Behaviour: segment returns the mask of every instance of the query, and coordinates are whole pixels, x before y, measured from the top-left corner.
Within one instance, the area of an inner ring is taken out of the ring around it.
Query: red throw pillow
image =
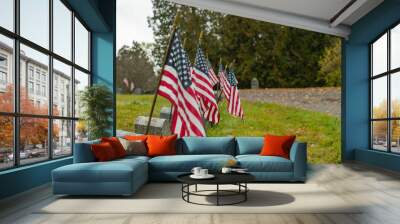
[[[166,155],[175,155],[176,153],[176,143],[177,135],[167,136],[166,136],[149,135],[146,141],[148,149],[148,156],[152,157]]]
[[[93,144],[91,145],[91,149],[97,161],[103,162],[104,161],[109,161],[117,158],[117,157],[113,148],[111,144],[107,142],[103,142],[98,144]]]
[[[128,135],[124,137],[126,140],[135,141],[146,141],[146,140],[148,136],[146,135]]]
[[[101,140],[101,142],[106,142],[110,143],[110,144],[115,152],[115,154],[118,158],[125,157],[126,155],[126,151],[121,143],[117,137],[103,137]]]
[[[296,136],[282,136],[266,135],[264,138],[264,144],[262,149],[260,155],[265,156],[278,156],[283,157],[289,159],[290,157],[290,151],[291,147],[295,140]]]

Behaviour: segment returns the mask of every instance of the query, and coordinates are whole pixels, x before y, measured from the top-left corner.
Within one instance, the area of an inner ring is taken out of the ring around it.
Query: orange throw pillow
[[[146,141],[146,140],[148,136],[146,135],[128,135],[123,137],[127,140],[134,141]]]
[[[176,143],[177,135],[167,136],[166,136],[149,135],[146,141],[148,149],[148,156],[152,157],[166,155],[175,155],[176,153]]]
[[[125,157],[127,153],[123,146],[117,137],[103,137],[101,140],[101,142],[109,142],[112,147],[114,151],[117,158]]]
[[[283,157],[287,159],[290,159],[290,151],[291,147],[295,140],[296,136],[282,136],[266,135],[264,138],[264,144],[262,149],[260,155],[265,156],[278,156]]]
[[[107,142],[103,142],[98,144],[93,144],[91,145],[91,149],[97,161],[101,162],[108,161],[112,160],[117,158],[117,157],[113,148],[111,144]]]

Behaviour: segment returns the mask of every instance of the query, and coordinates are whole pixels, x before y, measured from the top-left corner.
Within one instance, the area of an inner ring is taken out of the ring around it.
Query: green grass
[[[303,141],[308,143],[308,159],[310,163],[340,163],[340,119],[326,114],[290,107],[275,104],[263,103],[256,103],[244,101],[242,102],[245,114],[244,120],[230,116],[227,112],[225,103],[220,103],[221,120],[219,124],[215,126],[207,126],[207,136],[262,136],[267,133],[279,135],[285,135],[292,134],[296,135],[298,140]],[[136,117],[141,115],[148,116],[149,114],[153,97],[152,95],[117,95],[117,129],[129,131],[134,131],[134,121]],[[169,103],[161,97],[158,97],[154,115],[158,117],[161,106],[169,106]]]
[[[149,116],[154,95],[125,95],[117,94],[117,129],[120,129],[128,131],[134,131],[134,123],[137,116]],[[170,104],[165,98],[158,96],[156,104],[154,111],[154,117],[159,117],[161,106],[169,106]]]

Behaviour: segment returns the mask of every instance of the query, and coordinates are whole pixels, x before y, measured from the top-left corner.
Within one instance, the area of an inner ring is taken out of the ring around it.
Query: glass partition
[[[370,44],[371,64],[370,84],[371,108],[371,148],[375,150],[390,152],[395,153],[400,153],[400,92],[399,88],[400,84],[400,24],[388,30],[374,41]]]
[[[79,19],[67,2],[60,0],[0,0],[0,143],[0,170],[8,169],[72,155],[74,143],[77,135],[82,139],[86,139],[86,126],[78,125],[80,120],[81,108],[73,105],[79,105],[79,94],[86,86],[90,85],[90,31],[84,22]],[[19,21],[18,25],[13,23]]]

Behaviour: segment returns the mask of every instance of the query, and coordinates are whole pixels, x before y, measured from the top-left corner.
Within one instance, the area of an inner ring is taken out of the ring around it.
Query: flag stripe
[[[202,111],[204,118],[208,121],[215,124],[219,122],[219,113],[218,106],[215,95],[213,89],[214,84],[213,84],[211,71],[209,66],[210,64],[205,57],[200,47],[198,47],[196,54],[196,58],[191,74],[196,87],[195,87],[197,98],[200,104],[200,107]]]
[[[166,63],[163,70],[160,84],[158,88],[158,94],[161,96],[166,98],[172,105],[171,127],[171,131],[181,137],[186,136],[205,136],[205,131],[203,122],[200,111],[199,102],[197,101],[194,83],[191,80],[191,74],[187,56],[182,46],[178,33],[174,32]]]
[[[207,60],[208,64],[208,68],[209,68],[208,72],[212,86],[216,86],[214,85],[218,84],[219,80],[212,67],[212,65],[209,60]]]
[[[178,110],[180,117],[186,124],[190,126],[189,131],[197,135],[203,131],[199,130],[198,130],[197,126],[202,126],[201,116],[198,110],[197,105],[198,105],[196,99],[192,96],[194,96],[194,92],[191,88],[187,90],[186,90],[182,87],[180,82],[178,82],[179,87],[178,90],[178,96],[182,96],[183,97],[178,97]],[[165,74],[168,74],[169,77],[171,75],[177,72],[173,68],[167,67],[164,71]],[[193,119],[189,120],[188,117],[192,117],[201,118],[199,119]]]
[[[219,81],[218,78],[215,73],[213,69],[212,69],[210,65],[209,73],[211,82],[214,87]]]
[[[225,80],[227,81],[226,82],[225,86],[229,86],[229,87],[225,89],[229,89],[226,94],[228,94],[228,111],[231,115],[243,118],[244,115],[240,100],[239,91],[237,87],[237,80],[232,70],[231,70],[227,72],[227,76],[221,76],[225,84]]]
[[[228,81],[227,81],[225,73],[222,67],[222,65],[220,65],[220,69],[219,74],[221,89],[224,95],[226,100],[227,100],[228,103],[229,101],[229,100],[230,92],[229,94],[230,89]]]

